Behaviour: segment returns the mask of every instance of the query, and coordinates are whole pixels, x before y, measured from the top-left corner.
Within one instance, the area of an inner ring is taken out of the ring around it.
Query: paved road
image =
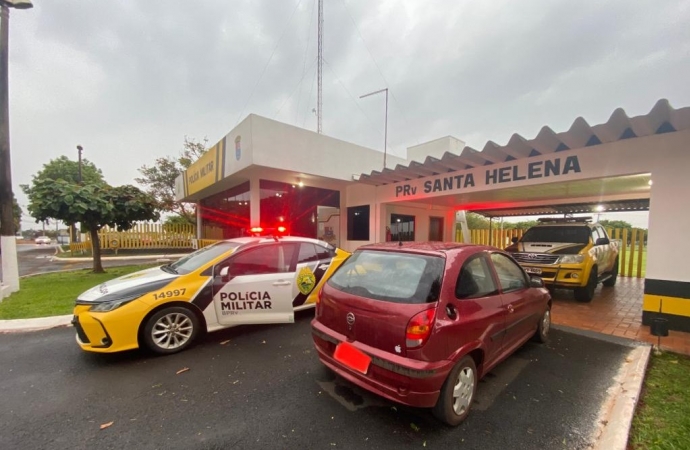
[[[73,341],[73,329],[65,328],[25,334],[0,334],[0,448],[5,450],[50,448],[89,449],[232,449],[325,449],[452,448],[475,449],[580,449],[586,447],[595,423],[599,406],[614,375],[630,349],[620,345],[554,330],[550,346],[529,344],[488,375],[480,385],[476,403],[468,420],[455,429],[437,423],[428,411],[402,407],[363,392],[335,376],[321,366],[312,347],[309,322],[312,312],[299,313],[293,325],[239,327],[211,334],[189,351],[166,357],[154,357],[138,351],[115,355],[83,354]],[[113,426],[100,430],[100,425],[111,422]],[[175,374],[185,367],[190,371]]]
[[[56,252],[56,245],[18,244],[17,249],[20,276],[62,270],[68,270],[87,269],[92,267],[92,261],[72,261],[68,262],[54,261],[50,261]],[[136,264],[143,264],[155,262],[155,258],[150,259],[132,260],[104,260],[102,263],[104,268]],[[0,267],[0,279],[2,279],[2,272]]]

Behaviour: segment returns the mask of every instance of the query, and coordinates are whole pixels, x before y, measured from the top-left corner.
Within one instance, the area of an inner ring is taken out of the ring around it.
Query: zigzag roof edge
[[[659,126],[668,121],[676,131],[690,129],[690,107],[674,109],[666,98],[658,99],[648,113],[632,117],[628,116],[624,108],[619,107],[614,110],[606,122],[594,125],[590,125],[584,117],[580,116],[575,118],[568,130],[557,133],[547,125],[544,125],[533,139],[528,139],[517,133],[513,133],[505,145],[500,145],[491,140],[487,141],[481,151],[466,145],[459,154],[445,152],[440,159],[427,156],[423,162],[417,161],[410,161],[407,166],[397,165],[395,170],[404,168],[409,169],[412,162],[422,165],[437,162],[447,163],[451,162],[463,164],[467,166],[475,166],[477,157],[488,160],[484,155],[489,156],[494,159],[497,155],[491,153],[501,152],[514,157],[525,152],[526,148],[556,151],[561,144],[571,148],[579,148],[585,146],[582,142],[583,136],[582,132],[588,130],[592,133],[587,139],[595,137],[602,143],[608,143],[623,139],[626,128],[631,128],[635,136],[642,136],[656,133]],[[569,145],[577,142],[578,146]],[[377,171],[371,171],[372,176]]]

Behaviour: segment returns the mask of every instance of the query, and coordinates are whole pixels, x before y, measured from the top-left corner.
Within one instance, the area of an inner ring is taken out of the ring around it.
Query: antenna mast
[[[323,0],[318,0],[318,46],[317,69],[318,72],[317,77],[317,133],[322,134],[322,108],[323,104],[322,89],[323,61]]]

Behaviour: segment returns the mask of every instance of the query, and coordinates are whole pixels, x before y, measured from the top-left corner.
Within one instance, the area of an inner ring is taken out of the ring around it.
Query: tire
[[[605,280],[602,284],[606,287],[611,287],[615,286],[616,283],[619,270],[619,258],[616,258],[614,265],[611,271],[611,277]]]
[[[191,310],[181,307],[169,307],[160,310],[151,316],[146,323],[144,330],[143,340],[147,348],[156,353],[165,355],[179,352],[187,348],[193,343],[199,332],[200,325],[197,317]],[[171,327],[178,327],[175,331],[171,331]]]
[[[575,295],[575,299],[579,302],[591,302],[594,296],[594,293],[598,283],[597,276],[597,267],[595,266],[591,269],[589,278],[586,287],[576,288],[574,293]]]
[[[449,374],[441,389],[439,398],[432,411],[435,417],[445,423],[452,426],[456,426],[463,422],[469,414],[476,391],[478,382],[478,376],[476,367],[473,357],[466,356],[456,364]]]
[[[547,305],[547,308],[539,321],[538,328],[533,337],[533,341],[541,343],[548,343],[549,338],[549,334],[551,327],[551,315],[550,311],[551,309],[550,305]]]

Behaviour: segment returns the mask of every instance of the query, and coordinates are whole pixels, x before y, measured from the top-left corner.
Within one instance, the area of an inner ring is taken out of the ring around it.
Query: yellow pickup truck
[[[610,239],[605,229],[597,223],[592,223],[590,217],[557,219],[547,218],[539,219],[539,224],[527,230],[521,238],[513,238],[513,244],[506,249],[529,274],[540,276],[549,289],[562,288],[574,290],[576,300],[589,303],[593,298],[596,287],[600,283],[607,287],[614,286],[618,275],[620,240]]]

